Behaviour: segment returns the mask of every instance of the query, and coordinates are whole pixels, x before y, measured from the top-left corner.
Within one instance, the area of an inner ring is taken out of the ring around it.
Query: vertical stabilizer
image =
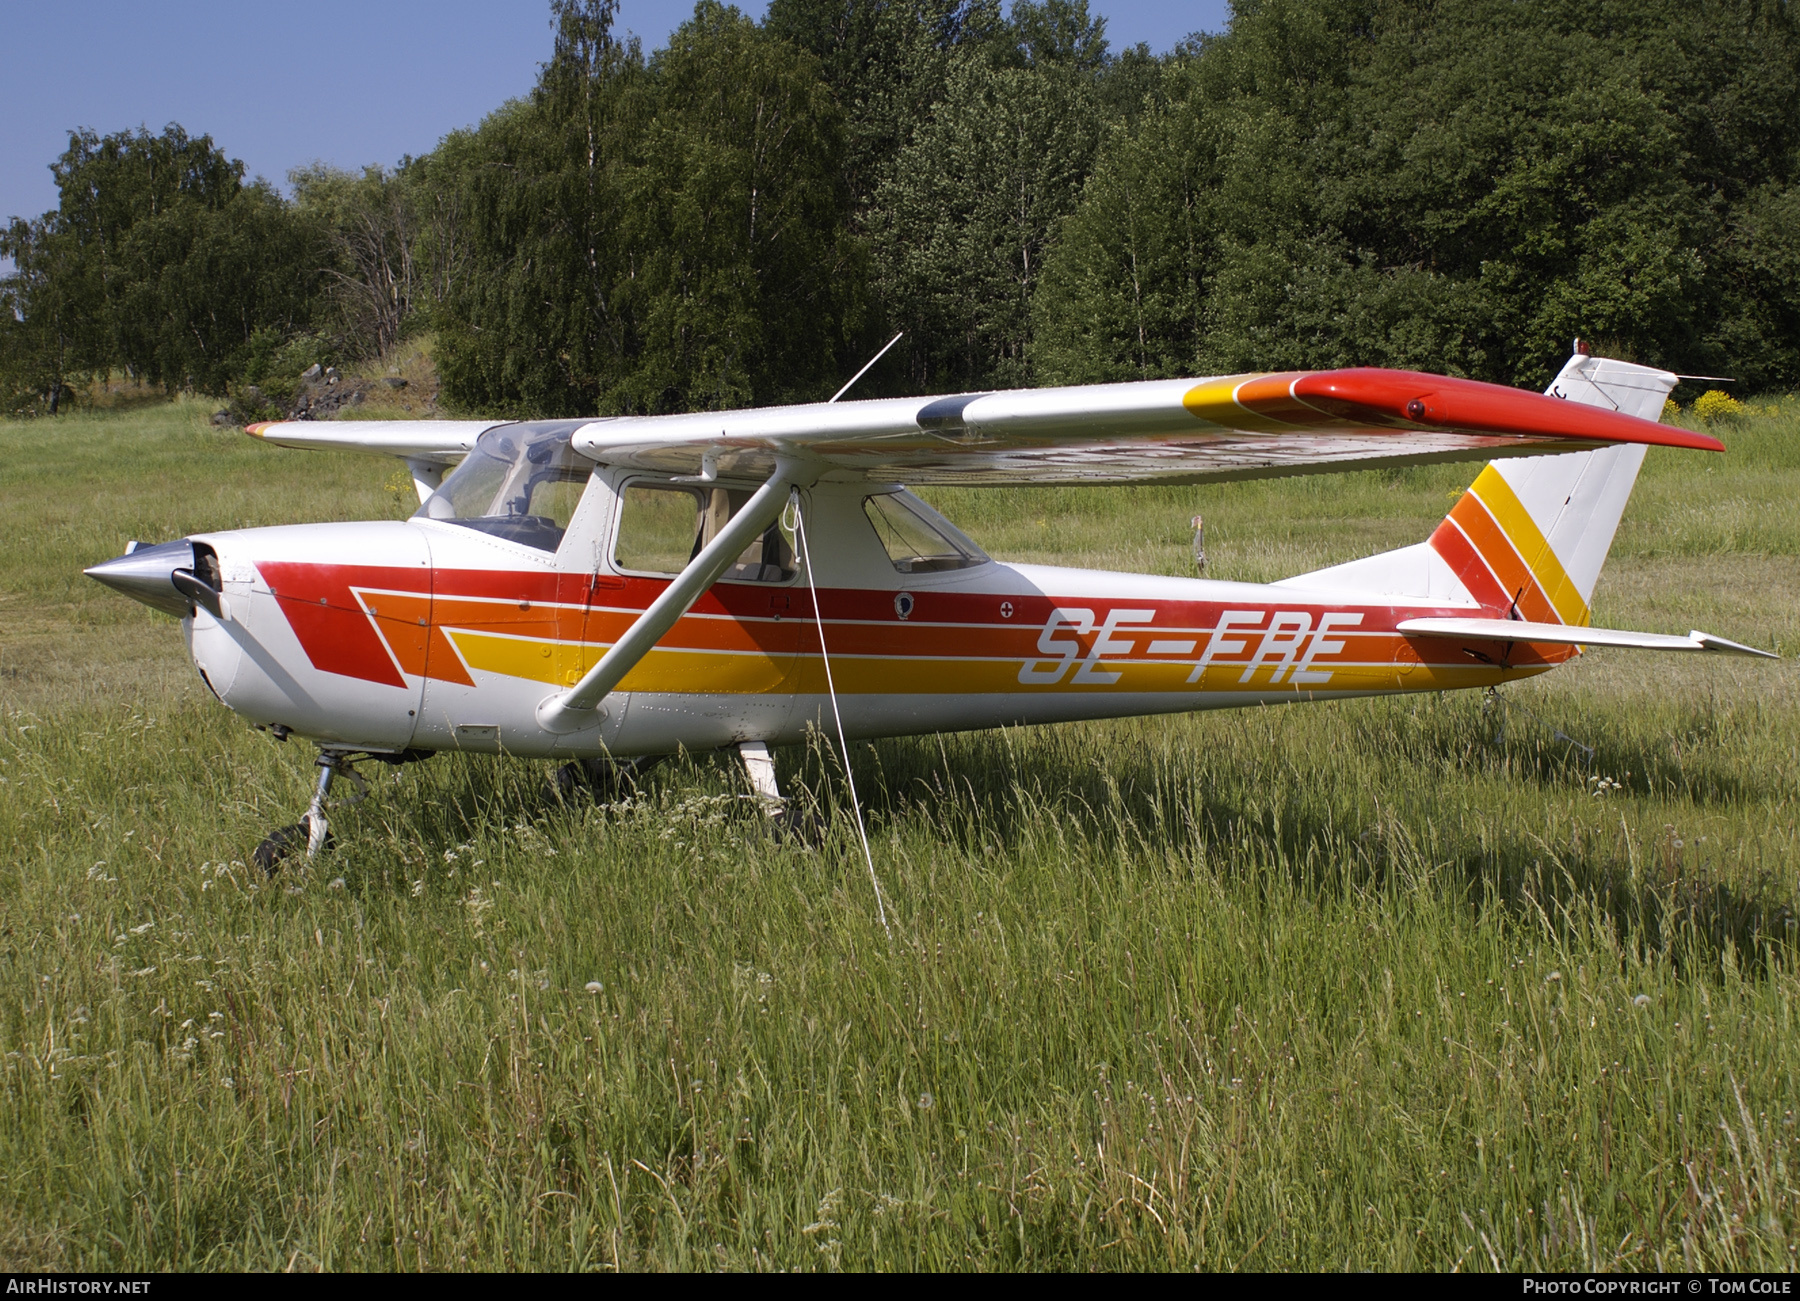
[[[1594,451],[1497,460],[1488,464],[1426,543],[1285,581],[1295,587],[1333,586],[1475,604],[1500,616],[1539,622],[1587,626],[1592,594],[1645,455],[1643,445],[1622,445]],[[1576,353],[1546,391],[1549,395],[1655,420],[1679,378],[1667,371]]]

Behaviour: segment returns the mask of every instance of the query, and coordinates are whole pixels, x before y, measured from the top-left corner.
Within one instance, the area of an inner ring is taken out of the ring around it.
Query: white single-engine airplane
[[[860,738],[1500,684],[1540,673],[1592,646],[1766,655],[1708,634],[1658,635],[1588,627],[1595,584],[1648,445],[1723,451],[1716,439],[1656,422],[1677,375],[1586,355],[1580,345],[1545,395],[1429,374],[1370,369],[1232,376],[595,420],[273,423],[246,432],[286,448],[356,448],[404,459],[423,504],[408,522],[327,523],[200,534],[128,553],[87,570],[90,577],[176,616],[206,687],[258,727],[315,741],[321,774],[306,820],[265,840],[256,858],[269,871],[292,849],[320,850],[333,774],[364,758],[400,763],[444,749],[568,759],[561,776],[601,785],[674,751],[736,746],[759,795],[780,809],[768,747],[800,741],[814,727]],[[1493,458],[1426,542],[1265,585],[999,563],[901,484],[1187,483]]]

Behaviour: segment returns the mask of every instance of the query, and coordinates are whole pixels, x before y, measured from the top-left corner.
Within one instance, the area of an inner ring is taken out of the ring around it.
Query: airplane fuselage
[[[219,614],[197,607],[182,623],[192,656],[213,693],[249,721],[346,749],[466,751],[549,757],[649,755],[747,742],[792,743],[831,719],[820,633],[848,735],[869,737],[1483,686],[1539,673],[1578,652],[1567,646],[1514,644],[1497,661],[1494,643],[1402,635],[1402,619],[1494,613],[1451,580],[1432,601],[1290,583],[1261,585],[980,561],[940,572],[900,572],[869,519],[869,485],[818,483],[803,496],[813,577],[799,564],[768,581],[718,581],[623,679],[592,726],[557,735],[538,725],[539,703],[576,683],[671,581],[618,564],[623,492],[655,476],[595,473],[557,548],[546,551],[441,520],[319,524],[193,535],[218,558]],[[1422,545],[1421,565],[1455,563]]]

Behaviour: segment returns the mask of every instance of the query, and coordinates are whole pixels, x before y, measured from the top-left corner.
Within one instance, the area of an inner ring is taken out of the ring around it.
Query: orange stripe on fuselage
[[[417,593],[352,589],[360,599],[365,610],[375,618],[378,633],[387,643],[403,673],[418,677],[430,677],[467,686],[475,685],[446,639],[443,623],[431,622],[432,602],[430,596]]]

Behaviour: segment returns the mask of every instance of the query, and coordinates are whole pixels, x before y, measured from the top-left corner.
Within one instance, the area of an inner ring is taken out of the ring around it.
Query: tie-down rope
[[[791,489],[788,506],[782,522],[793,532],[800,545],[802,560],[805,566],[822,659],[838,737],[843,769],[850,795],[860,843],[877,904],[878,917],[890,941],[893,935],[886,918],[882,893],[875,870],[851,770],[849,753],[827,650],[804,523],[799,488]]]

